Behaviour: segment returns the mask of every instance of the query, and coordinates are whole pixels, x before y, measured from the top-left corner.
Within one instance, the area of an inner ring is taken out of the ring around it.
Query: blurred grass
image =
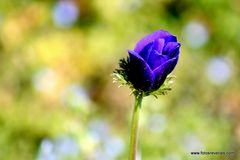
[[[157,100],[152,97],[146,98],[142,109],[141,144],[141,153],[142,159],[153,160],[161,159],[168,160],[191,159],[219,159],[227,158],[235,160],[239,159],[240,141],[240,110],[239,73],[240,39],[239,0],[214,0],[210,1],[204,0],[191,1],[187,0],[131,0],[127,1],[119,0],[112,1],[108,0],[42,1],[27,0],[21,1],[14,0],[8,1],[0,0],[0,7],[0,131],[0,160],[25,159],[41,159],[45,139],[49,139],[53,141],[47,153],[61,154],[57,159],[71,159],[69,155],[64,158],[63,151],[59,153],[52,149],[59,136],[66,135],[74,139],[78,143],[80,152],[72,157],[72,159],[113,159],[125,160],[127,154],[129,119],[132,109],[132,99],[127,88],[118,88],[112,82],[110,74],[117,65],[118,59],[127,56],[127,49],[133,48],[136,41],[146,34],[158,29],[165,29],[176,35],[182,44],[180,61],[173,74],[177,76],[173,91],[167,96]],[[234,155],[229,157],[217,156],[201,156],[197,157],[190,155],[190,151],[235,151]],[[228,76],[219,65],[215,69],[214,76],[208,75],[209,66],[213,59],[227,59]],[[74,7],[59,11],[59,4],[63,2],[69,2],[77,8],[78,12],[74,12]],[[218,74],[227,79],[219,82]],[[61,19],[55,19],[54,14],[58,15]],[[99,122],[92,127],[92,123]],[[77,86],[73,90],[72,86]]]

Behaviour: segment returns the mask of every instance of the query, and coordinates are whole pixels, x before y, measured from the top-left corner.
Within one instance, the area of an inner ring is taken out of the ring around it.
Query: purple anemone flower
[[[168,74],[172,72],[176,65],[178,61],[179,55],[179,51],[181,44],[177,42],[177,38],[173,35],[166,31],[162,30],[158,30],[148,35],[143,38],[138,42],[133,50],[128,50],[129,56],[129,64],[128,79],[135,89],[140,90],[146,92],[151,92],[157,90],[164,82]]]

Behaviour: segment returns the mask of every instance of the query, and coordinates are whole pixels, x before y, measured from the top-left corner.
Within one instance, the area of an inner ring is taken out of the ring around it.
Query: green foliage
[[[173,74],[178,77],[174,84],[174,92],[165,96],[161,96],[157,101],[154,97],[167,94],[171,90],[173,77],[169,76],[159,90],[154,92],[144,100],[141,119],[142,126],[141,135],[142,159],[150,160],[165,159],[172,159],[171,155],[177,155],[177,159],[223,159],[223,157],[193,157],[189,155],[189,150],[185,149],[183,140],[186,134],[190,133],[195,135],[204,146],[204,151],[240,151],[240,137],[239,132],[240,80],[240,47],[239,30],[240,26],[239,11],[239,1],[215,0],[198,0],[194,1],[182,0],[130,0],[126,1],[120,0],[113,1],[107,0],[75,0],[80,13],[76,23],[66,28],[61,28],[56,25],[53,19],[55,4],[59,1],[47,0],[0,0],[0,131],[0,160],[26,160],[37,159],[40,146],[43,139],[54,139],[60,135],[69,135],[75,137],[81,151],[78,160],[91,159],[95,152],[104,150],[106,144],[92,135],[90,123],[97,119],[103,119],[110,124],[104,130],[111,132],[106,137],[110,135],[119,137],[124,141],[125,149],[115,160],[125,160],[127,155],[128,135],[128,116],[131,111],[131,97],[124,88],[118,89],[111,81],[109,75],[112,71],[116,61],[116,57],[121,57],[127,54],[127,49],[132,49],[136,41],[144,35],[158,29],[166,29],[177,36],[182,45],[179,63]],[[210,59],[219,56],[224,56],[232,62],[231,77],[223,85],[217,85],[210,83],[206,74],[207,67]],[[209,38],[206,44],[199,48],[192,48],[186,42],[184,29],[191,21],[197,21],[206,27]],[[119,64],[120,68],[113,73],[115,83],[132,87],[128,80],[127,71],[129,59],[122,59]],[[72,94],[65,100],[66,88],[75,84],[81,86],[86,93],[73,88]],[[161,116],[158,120],[151,116],[156,114]],[[239,154],[232,158],[238,160]],[[156,126],[161,128],[156,131]]]
[[[130,65],[129,61],[130,63],[129,57],[127,58],[126,59],[124,58],[120,59],[119,62],[119,69],[115,69],[113,72],[114,79],[113,80],[114,83],[118,82],[121,85],[119,86],[128,85],[132,90],[133,88],[133,87],[130,81],[129,80],[129,76],[128,78]]]

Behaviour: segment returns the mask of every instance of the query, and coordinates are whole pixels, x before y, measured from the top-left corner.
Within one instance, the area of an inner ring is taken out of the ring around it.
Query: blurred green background
[[[129,122],[132,111],[133,99],[127,87],[118,88],[112,81],[111,73],[116,68],[119,59],[127,56],[127,49],[132,49],[137,41],[145,35],[159,29],[165,29],[177,36],[182,45],[179,63],[172,75],[176,75],[174,90],[167,96],[163,96],[158,99],[151,97],[145,98],[141,114],[140,150],[138,160],[207,160],[240,159],[240,6],[240,0],[101,0],[0,0],[0,160],[126,160],[128,149]],[[190,155],[191,151],[231,151],[235,153],[229,156],[211,155]]]

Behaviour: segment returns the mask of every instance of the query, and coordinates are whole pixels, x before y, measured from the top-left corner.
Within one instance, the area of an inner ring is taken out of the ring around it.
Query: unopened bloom
[[[166,78],[168,74],[172,72],[176,65],[178,61],[179,55],[180,43],[177,42],[177,38],[173,35],[166,31],[162,30],[158,30],[148,35],[143,38],[138,42],[133,50],[128,51],[130,60],[129,65],[129,70],[128,77],[130,82],[131,82],[135,89],[145,91],[143,92],[150,91],[154,91],[158,89],[162,85]]]

